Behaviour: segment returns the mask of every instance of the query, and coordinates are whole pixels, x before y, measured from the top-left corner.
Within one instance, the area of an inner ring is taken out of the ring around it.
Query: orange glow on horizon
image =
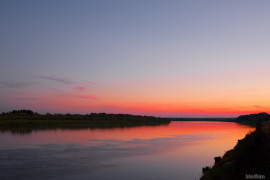
[[[269,93],[265,90],[254,93],[255,90],[244,91],[241,95],[237,93],[231,96],[226,96],[221,92],[217,91],[215,94],[208,89],[203,89],[201,93],[197,90],[188,91],[186,90],[181,93],[172,93],[170,88],[163,88],[159,89],[155,83],[153,88],[157,88],[156,92],[147,84],[139,84],[131,85],[126,87],[120,84],[116,84],[117,88],[110,84],[92,88],[81,86],[75,87],[77,88],[57,90],[34,90],[30,92],[26,91],[16,96],[6,96],[4,100],[12,106],[25,109],[26,108],[31,109],[35,111],[44,113],[48,112],[57,113],[92,113],[90,112],[120,113],[174,117],[235,117],[242,114],[247,114],[263,112],[270,112],[270,108],[268,105],[268,99],[266,98]]]

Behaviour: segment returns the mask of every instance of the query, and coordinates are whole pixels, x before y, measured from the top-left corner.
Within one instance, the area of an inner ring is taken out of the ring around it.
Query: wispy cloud
[[[73,81],[69,78],[60,77],[52,76],[39,76],[39,78],[46,80],[52,81],[64,84],[72,84],[75,82]]]
[[[265,109],[265,107],[257,105],[252,106],[255,108],[264,109]]]
[[[5,88],[11,88],[18,89],[26,87],[30,85],[34,84],[34,82],[21,82],[11,81],[9,82],[5,82],[1,83],[1,86],[0,87]]]
[[[87,84],[93,86],[99,85],[98,84],[98,83],[94,81],[87,81]]]
[[[72,97],[85,99],[94,100],[98,100],[98,98],[94,96],[88,95],[75,95]]]
[[[79,91],[85,91],[86,89],[86,87],[84,86],[78,86],[74,88],[77,89]]]
[[[84,94],[86,95],[82,94],[72,94],[66,93],[62,93],[58,95],[61,97],[70,98],[76,98],[90,100],[98,100],[99,98],[95,96]]]
[[[40,98],[30,97],[18,97],[17,99],[25,101],[33,101],[40,100]]]
[[[22,101],[36,101],[40,100],[40,98],[32,97],[18,97],[15,99]]]

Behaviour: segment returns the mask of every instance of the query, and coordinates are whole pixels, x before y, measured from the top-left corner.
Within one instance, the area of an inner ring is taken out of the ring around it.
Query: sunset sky
[[[180,0],[121,0],[42,0],[1,0],[0,5],[0,112],[10,111],[14,109],[29,109],[42,113],[89,113],[93,112],[122,113],[171,117],[232,117],[242,114],[262,112],[270,112],[270,1],[266,0],[259,1],[245,0],[204,1]]]

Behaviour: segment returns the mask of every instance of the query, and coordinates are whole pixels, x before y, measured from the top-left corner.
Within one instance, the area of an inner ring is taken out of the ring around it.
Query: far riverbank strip
[[[92,113],[83,115],[79,114],[39,114],[34,112],[30,110],[13,110],[15,111],[0,114],[0,132],[25,133],[30,133],[35,130],[58,129],[79,129],[112,128],[120,128],[140,126],[145,126],[168,125],[170,122],[170,120],[164,118],[160,118],[151,116],[145,116],[125,114],[116,114],[96,113]]]

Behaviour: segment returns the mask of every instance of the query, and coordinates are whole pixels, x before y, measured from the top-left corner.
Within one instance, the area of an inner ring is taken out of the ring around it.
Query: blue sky
[[[136,113],[157,114],[161,111],[167,115],[171,114],[165,109],[158,109],[154,112],[132,110],[133,104],[140,103],[148,103],[152,110],[156,104],[167,106],[168,103],[176,109],[173,115],[179,115],[194,108],[202,111],[211,108],[224,97],[231,96],[231,100],[225,104],[223,108],[232,108],[241,107],[241,111],[256,111],[250,106],[262,106],[269,110],[264,98],[268,98],[269,82],[269,74],[267,68],[270,64],[269,55],[270,38],[269,33],[270,29],[269,20],[270,16],[269,1],[137,1],[67,1],[30,1],[1,1],[0,12],[0,59],[1,63],[0,72],[0,111],[10,110],[22,107],[31,108],[40,112],[51,111],[57,111],[70,112],[67,108],[50,109],[50,102],[46,102],[47,106],[38,107],[45,101],[41,99],[37,102],[26,102],[19,99],[25,96],[29,99],[49,98],[57,98],[49,92],[53,89],[59,91],[64,91],[81,86],[87,86],[87,92],[79,92],[85,95],[98,97],[102,102],[84,102],[84,107],[78,105],[77,109],[85,109],[78,112],[96,111],[121,112],[127,109],[129,113]],[[235,101],[238,92],[246,92],[253,88],[263,89],[263,94],[260,89]],[[196,100],[200,95],[206,96],[214,101]],[[207,106],[193,107],[195,103],[210,104]],[[186,104],[191,104],[188,110],[182,107]],[[111,110],[106,107],[117,107],[117,110]],[[150,90],[147,84],[155,88]],[[171,98],[163,94],[172,94]],[[126,108],[124,103],[131,104]],[[120,93],[124,96],[114,96]],[[141,100],[129,98],[136,97]],[[175,93],[172,89],[181,93]],[[158,92],[152,95],[152,91]],[[249,95],[251,100],[247,102]]]

